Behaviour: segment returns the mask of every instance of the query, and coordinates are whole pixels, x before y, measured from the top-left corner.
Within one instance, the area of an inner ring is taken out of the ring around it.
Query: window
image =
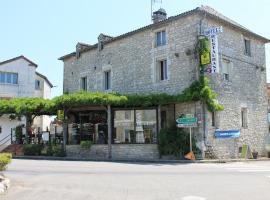
[[[156,35],[156,46],[158,47],[164,45],[166,45],[166,32],[164,31],[159,31],[161,32],[157,32]]]
[[[18,84],[18,74],[16,73],[4,72],[0,72],[0,83],[11,84]]]
[[[241,111],[241,125],[243,128],[247,128],[247,108],[242,108]]]
[[[118,110],[114,111],[114,125],[113,142],[116,143],[130,143],[134,144],[139,143],[137,144],[152,143],[157,143],[157,114],[156,110],[152,109],[150,110]],[[126,113],[130,113],[130,119],[126,119]]]
[[[245,52],[245,55],[251,56],[251,47],[250,40],[244,39],[245,50],[244,54]]]
[[[168,73],[167,60],[160,60],[162,61],[158,61],[158,80],[167,80],[168,78]]]
[[[87,77],[82,77],[81,80],[81,90],[85,90],[86,92],[87,88]]]
[[[14,73],[12,75],[12,83],[14,84],[18,84],[18,74]]]
[[[5,73],[1,72],[0,73],[0,83],[5,83]]]
[[[105,71],[104,74],[104,87],[105,85],[104,89],[106,90],[110,90],[111,88],[111,71]]]
[[[215,127],[216,126],[215,113],[216,112],[212,112],[211,114],[212,122],[212,126]]]
[[[35,80],[35,89],[38,90],[40,89],[40,80]]]
[[[223,79],[229,81],[230,79],[231,62],[228,60],[223,59],[222,62],[222,73]]]
[[[10,83],[12,83],[11,79],[12,77],[11,73],[6,73],[6,83],[12,84]]]

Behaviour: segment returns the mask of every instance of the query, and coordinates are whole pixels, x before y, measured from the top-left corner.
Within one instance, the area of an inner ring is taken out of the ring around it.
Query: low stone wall
[[[112,159],[131,160],[148,160],[159,159],[158,145],[156,144],[113,144],[112,147]],[[78,145],[68,145],[66,148],[67,157],[72,157],[90,159],[97,159],[95,160],[104,159],[108,159],[108,145],[93,145],[92,144],[91,149],[87,150],[83,149]]]

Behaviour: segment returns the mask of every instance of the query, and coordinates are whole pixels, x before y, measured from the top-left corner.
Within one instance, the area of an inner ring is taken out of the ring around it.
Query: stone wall
[[[87,76],[89,91],[104,91],[104,71],[111,70],[112,76],[112,90],[121,93],[143,93],[164,92],[172,94],[180,93],[196,79],[197,73],[198,62],[195,58],[194,51],[196,45],[199,25],[201,20],[204,28],[223,26],[223,32],[218,36],[220,59],[220,66],[221,70],[219,74],[213,74],[209,76],[211,86],[218,94],[217,100],[225,107],[224,111],[216,113],[216,125],[212,127],[211,117],[211,113],[206,113],[207,120],[204,128],[200,123],[198,130],[195,130],[199,147],[204,151],[205,144],[213,146],[217,157],[221,158],[234,157],[238,157],[238,149],[244,144],[248,144],[252,150],[259,151],[259,155],[265,154],[265,144],[269,135],[267,117],[266,76],[265,63],[265,50],[264,43],[257,38],[250,35],[221,22],[206,18],[198,14],[181,18],[177,20],[173,20],[168,23],[163,23],[156,27],[132,34],[128,37],[105,44],[104,48],[101,52],[95,49],[82,53],[80,59],[74,57],[64,60],[64,92],[74,92],[80,90],[80,78]],[[217,139],[213,137],[214,133],[216,129],[223,130],[241,129],[241,135],[239,139]],[[169,72],[168,73],[169,79],[164,81],[157,81],[157,60],[167,59]],[[176,105],[176,112],[202,113],[202,105],[200,108],[194,104],[180,104]],[[155,33],[162,30],[166,30],[167,36],[167,45],[159,47],[155,47]],[[222,73],[222,62],[223,58],[232,63],[229,75],[229,81],[224,80]],[[241,109],[246,107],[248,118],[248,126],[244,128],[241,125]],[[244,55],[244,38],[251,40],[251,56]]]
[[[199,18],[195,16],[190,16],[185,18],[173,21],[166,26],[161,26],[141,32],[105,45],[103,50],[94,49],[81,54],[79,60],[74,57],[65,60],[64,65],[64,92],[74,92],[80,90],[80,78],[87,76],[88,82],[88,91],[104,91],[104,71],[111,70],[112,76],[112,91],[123,93],[143,93],[156,92],[179,93],[191,84],[195,79],[195,74],[196,68],[194,56],[185,54],[187,50],[194,50],[197,40],[197,27],[199,22]],[[160,81],[157,80],[157,60],[167,59],[169,71],[168,76],[170,80]],[[155,47],[155,33],[161,30],[166,30],[167,34],[167,45],[159,47]]]
[[[221,73],[209,76],[210,80],[211,86],[218,95],[217,100],[225,107],[224,111],[216,113],[216,125],[212,127],[211,113],[207,113],[208,118],[207,125],[208,136],[207,139],[207,143],[213,146],[218,158],[237,158],[239,155],[239,148],[244,144],[249,145],[250,149],[259,152],[259,155],[265,155],[265,147],[269,133],[267,117],[267,109],[268,103],[267,99],[266,84],[265,55],[265,48],[263,42],[245,34],[237,31],[227,26],[208,19],[207,22],[207,28],[223,25],[223,33],[218,35],[220,58],[220,72]],[[213,134],[216,129],[223,130],[229,130],[236,129],[241,131],[240,138],[234,139],[214,139]],[[225,59],[231,63],[231,67],[229,75],[229,80],[225,80],[222,76],[223,71],[222,60]],[[244,55],[244,38],[251,40],[251,56]],[[247,108],[247,127],[242,127],[241,121],[241,108]]]
[[[158,148],[156,144],[115,144],[113,145],[112,146],[112,159],[119,160],[149,160],[158,159],[159,155]],[[88,159],[99,160],[108,159],[108,145],[92,145],[90,150],[86,150],[82,149],[79,145],[67,145],[66,149],[67,155],[67,157],[71,157]]]

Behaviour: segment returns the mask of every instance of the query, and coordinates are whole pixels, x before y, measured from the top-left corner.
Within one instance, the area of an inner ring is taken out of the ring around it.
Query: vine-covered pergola
[[[108,118],[108,140],[111,141],[112,134],[111,131],[111,106],[124,108],[133,107],[147,107],[156,106],[160,108],[160,106],[164,105],[187,102],[193,102],[200,101],[206,105],[209,111],[213,112],[222,110],[223,106],[219,104],[215,101],[216,95],[210,88],[206,77],[201,76],[199,80],[192,83],[190,87],[186,89],[180,94],[172,95],[164,93],[141,94],[123,95],[115,93],[89,92],[82,91],[71,94],[66,94],[56,97],[51,100],[47,100],[42,98],[15,98],[8,100],[0,100],[0,115],[9,114],[11,119],[19,118],[23,116],[26,118],[26,129],[27,135],[30,134],[33,121],[36,116],[47,115],[56,115],[59,110],[64,111],[64,132],[63,136],[64,148],[66,144],[67,122],[66,120],[68,112],[73,108],[95,106],[102,107],[107,110]],[[109,143],[109,149],[111,148]]]

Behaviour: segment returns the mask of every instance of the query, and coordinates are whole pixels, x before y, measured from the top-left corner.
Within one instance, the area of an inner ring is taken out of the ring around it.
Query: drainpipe
[[[111,143],[112,139],[112,128],[111,124],[112,126],[111,119],[111,107],[109,104],[107,107],[107,117],[108,133],[108,158],[111,159],[112,157],[112,147]]]
[[[208,131],[207,128],[208,127],[207,120],[207,113],[206,106],[204,102],[202,102],[203,112],[203,141],[205,146],[207,146],[207,140],[206,142],[207,138]],[[205,11],[204,14],[202,18],[200,19],[199,30],[199,36],[202,35],[203,35],[203,22],[206,17],[207,13]],[[202,156],[204,159],[204,155],[202,152]]]

